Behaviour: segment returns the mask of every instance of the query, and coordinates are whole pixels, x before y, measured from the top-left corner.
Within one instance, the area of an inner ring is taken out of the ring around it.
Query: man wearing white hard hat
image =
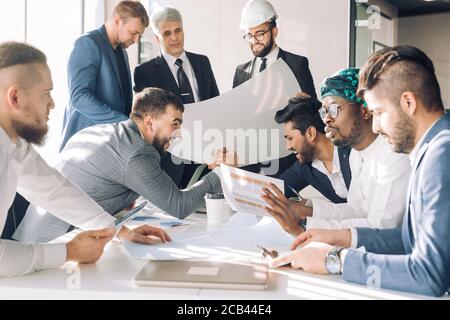
[[[251,0],[247,2],[242,11],[240,29],[245,31],[244,39],[249,45],[254,57],[252,60],[238,66],[235,72],[233,84],[233,88],[238,86],[255,76],[267,68],[278,59],[283,59],[290,68],[295,76],[302,91],[313,98],[317,97],[307,58],[287,52],[277,46],[276,39],[279,31],[277,27],[276,20],[278,16],[273,6],[267,0]],[[297,161],[296,156],[292,155],[276,160],[264,165],[260,164],[253,164],[244,168],[246,170],[259,173],[262,167],[270,168],[266,172],[272,176],[277,177]]]
[[[296,55],[283,50],[277,46],[276,39],[279,31],[277,25],[276,20],[278,16],[273,6],[267,0],[251,0],[247,2],[242,11],[241,18],[240,29],[245,31],[244,39],[249,45],[254,57],[252,60],[238,66],[235,73],[233,84],[233,88],[238,86],[256,75],[268,67],[278,59],[283,59],[288,65],[294,74],[300,86],[302,91],[316,99],[316,94],[312,76],[309,67],[309,63],[307,58],[302,56]]]

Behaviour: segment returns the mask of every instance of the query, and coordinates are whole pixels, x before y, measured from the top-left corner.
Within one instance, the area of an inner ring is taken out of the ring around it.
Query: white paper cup
[[[224,210],[225,200],[223,194],[219,193],[215,194],[207,194],[205,195],[205,199],[207,215],[207,221],[208,225],[214,225],[221,224],[223,220],[224,216]]]

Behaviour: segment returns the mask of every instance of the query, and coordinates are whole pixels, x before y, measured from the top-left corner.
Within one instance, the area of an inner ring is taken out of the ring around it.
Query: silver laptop
[[[141,286],[187,287],[194,288],[238,289],[239,290],[265,290],[268,286],[268,269],[267,265],[242,262],[209,261],[189,260],[178,260],[176,261],[151,261],[138,273],[134,279],[135,284]]]

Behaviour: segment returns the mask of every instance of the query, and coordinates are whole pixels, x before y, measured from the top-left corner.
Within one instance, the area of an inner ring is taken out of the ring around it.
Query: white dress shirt
[[[277,47],[264,57],[260,58],[259,57],[255,59],[252,71],[252,77],[257,76],[255,75],[259,74],[260,67],[262,63],[262,58],[266,58],[267,59],[266,64],[266,69],[270,67],[273,63],[277,61],[279,53],[280,50],[278,46]]]
[[[338,147],[334,147],[334,151],[332,165],[332,170],[330,173],[322,161],[316,159],[312,161],[311,165],[316,169],[327,176],[331,183],[335,192],[340,198],[345,199],[347,198],[348,192],[343,175],[341,171],[340,163],[339,158]]]
[[[15,145],[0,126],[0,198],[0,233],[4,228],[9,208],[13,202],[16,191],[20,193],[29,201],[53,213],[58,217],[82,229],[97,229],[112,226],[115,219],[101,208],[97,203],[65,178],[56,170],[48,165],[35,150],[32,145],[21,139]],[[44,269],[59,267],[66,261],[66,244],[27,244],[0,240],[0,277],[21,275]]]
[[[346,204],[334,204],[322,199],[313,199],[313,216],[307,219],[307,228],[342,229],[356,227],[383,228],[392,228],[397,227],[401,224],[405,210],[405,198],[410,172],[410,162],[406,155],[393,152],[391,145],[380,135],[375,140],[369,147],[362,151],[352,150],[349,160],[352,173],[352,178]],[[352,246],[354,241],[352,236]]]
[[[175,64],[176,60],[180,58],[183,62],[182,66],[188,78],[193,91],[195,102],[199,102],[199,93],[198,84],[193,70],[189,60],[185,52],[183,52],[179,58],[174,57],[162,50],[162,54],[168,65],[178,86],[179,86],[178,80],[177,78],[177,74],[179,67]]]

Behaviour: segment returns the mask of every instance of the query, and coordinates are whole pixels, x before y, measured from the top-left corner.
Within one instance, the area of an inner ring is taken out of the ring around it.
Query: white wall
[[[317,91],[322,80],[340,69],[348,66],[349,30],[349,0],[271,0],[279,15],[278,23],[280,31],[277,41],[283,49],[309,57],[310,65]],[[244,32],[238,29],[241,11],[247,0],[157,0],[148,2],[164,5],[170,4],[180,10],[184,20],[184,26],[186,37],[186,50],[207,55],[210,59],[221,93],[231,89],[233,77],[236,66],[251,59],[251,51],[242,38]],[[144,36],[154,44],[151,50],[153,56],[158,54],[159,50],[155,43],[153,35],[149,29]]]
[[[450,110],[450,43],[448,35],[450,31],[450,13],[445,13],[441,14],[423,15],[422,16],[399,18],[399,29],[398,36],[399,44],[406,44],[415,46],[427,53],[434,63],[438,79],[440,84],[445,107]]]

